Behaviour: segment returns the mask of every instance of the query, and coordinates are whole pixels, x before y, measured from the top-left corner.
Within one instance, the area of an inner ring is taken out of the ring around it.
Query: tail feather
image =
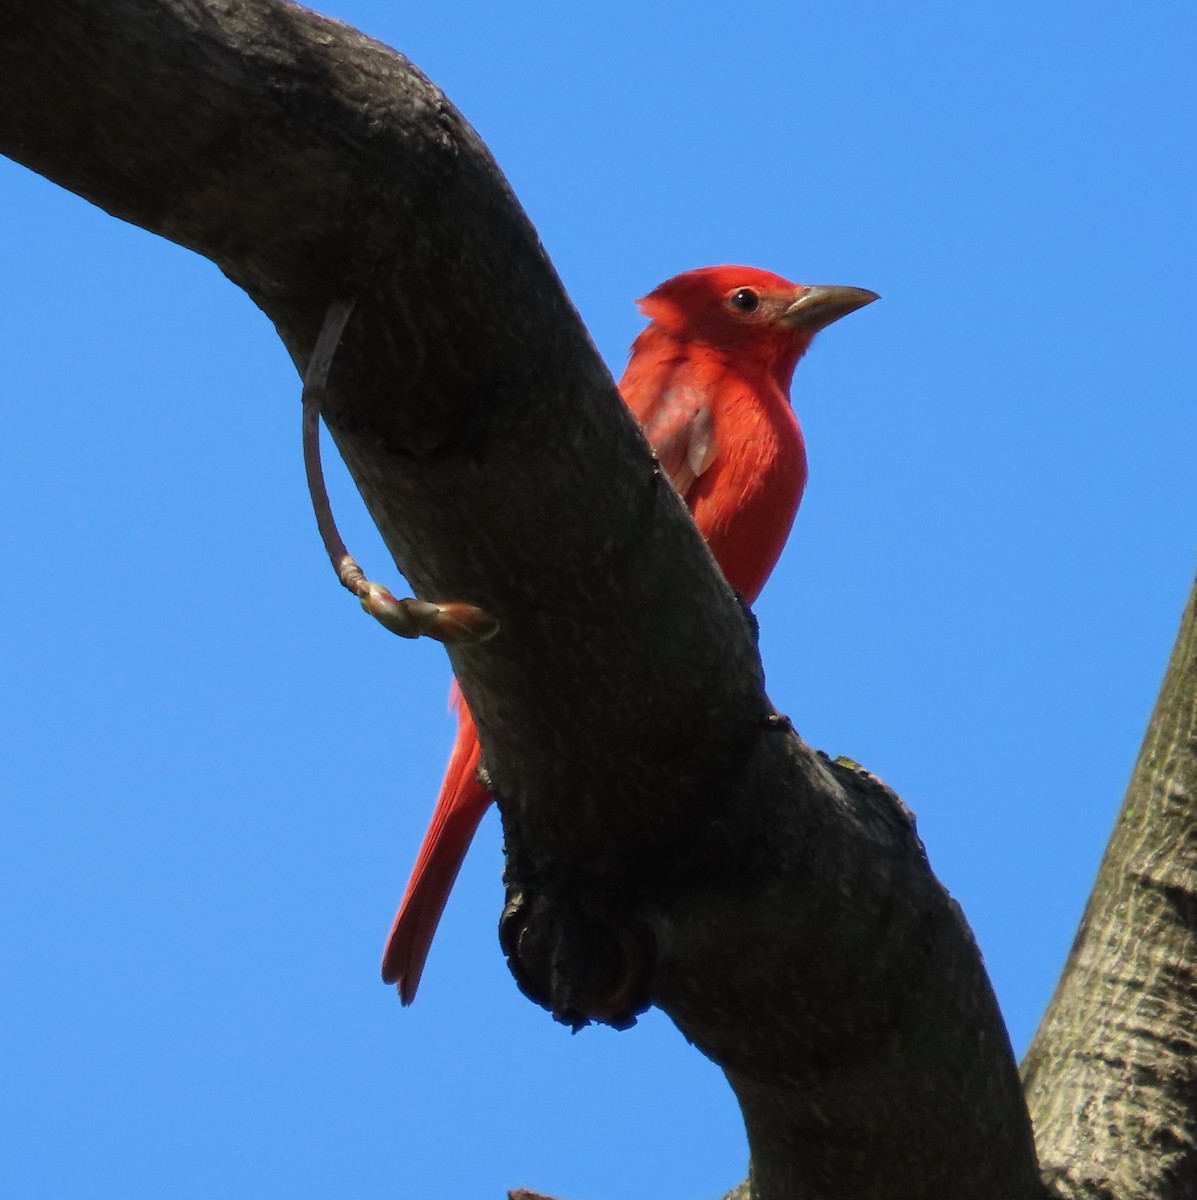
[[[435,932],[449,895],[476,830],[492,799],[477,779],[481,751],[472,719],[454,684],[452,701],[459,714],[459,729],[429,829],[425,835],[403,899],[391,929],[382,962],[381,973],[384,982],[397,985],[402,1003],[407,1006],[414,999]]]

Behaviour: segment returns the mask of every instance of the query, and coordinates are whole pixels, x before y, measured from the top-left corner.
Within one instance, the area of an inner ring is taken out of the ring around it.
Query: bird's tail
[[[381,973],[384,982],[397,985],[402,1003],[407,1006],[414,999],[436,928],[470,843],[492,798],[477,780],[481,752],[474,723],[454,684],[451,702],[458,710],[459,728],[435,810],[389,936],[382,960]]]

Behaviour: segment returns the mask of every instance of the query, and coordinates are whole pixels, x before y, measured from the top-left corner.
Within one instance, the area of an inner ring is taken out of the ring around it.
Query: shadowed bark
[[[1195,582],[1168,670],[1118,821],[1060,983],[1024,1063],[1024,1078],[1042,1160],[1057,1195],[1098,1200],[1188,1200],[1197,1194],[1197,586]]]
[[[765,697],[753,623],[724,582],[676,494],[662,478],[506,183],[469,126],[430,82],[400,56],[344,26],[277,0],[9,0],[0,34],[0,150],[113,213],[208,256],[267,313],[302,372],[330,302],[355,302],[321,402],[324,416],[395,559],[421,598],[475,603],[501,620],[501,634],[483,646],[449,652],[476,721],[504,820],[509,898],[502,934],[518,983],[564,1021],[627,1024],[646,1003],[658,1004],[726,1074],[741,1103],[752,1153],[751,1194],[761,1200],[943,1197],[1010,1200],[1042,1194],[1025,1105],[1004,1028],[966,922],[932,874],[909,813],[894,794],[852,763],[831,762],[804,745]],[[1050,1091],[1062,1087],[1059,1052],[1037,1077]],[[1056,1162],[1051,1127],[1040,1123],[1044,1160]]]

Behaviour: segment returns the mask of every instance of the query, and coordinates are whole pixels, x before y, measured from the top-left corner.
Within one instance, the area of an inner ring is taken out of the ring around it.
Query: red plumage
[[[723,266],[692,271],[667,281],[638,303],[651,322],[635,341],[619,390],[688,507],[729,582],[751,603],[756,599],[782,551],[805,486],[807,470],[804,440],[787,396],[794,369],[818,330],[878,297],[862,289],[795,285],[772,273],[744,267]],[[404,1005],[413,1000],[436,927],[476,828],[492,799],[476,778],[481,753],[472,719],[455,685],[452,698],[459,717],[458,733],[436,807],[383,956],[383,981],[397,984]]]

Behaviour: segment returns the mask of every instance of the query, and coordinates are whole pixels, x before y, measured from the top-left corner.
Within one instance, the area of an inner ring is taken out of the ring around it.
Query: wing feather
[[[645,436],[656,452],[663,468],[682,497],[686,498],[697,479],[712,465],[718,453],[718,447],[713,412],[704,390],[687,383],[671,382],[651,399],[644,409],[635,413],[641,421]]]

